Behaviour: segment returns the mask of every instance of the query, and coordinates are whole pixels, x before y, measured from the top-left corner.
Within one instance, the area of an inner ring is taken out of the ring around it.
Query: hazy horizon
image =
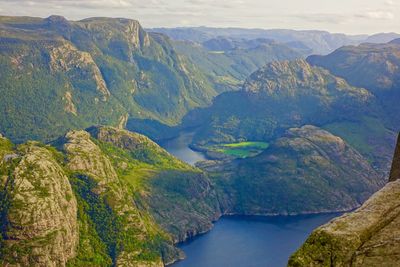
[[[272,29],[316,30],[355,35],[367,34],[369,35],[384,32],[399,32],[397,27],[400,23],[400,3],[392,0],[338,0],[334,2],[325,3],[315,0],[294,1],[290,0],[270,0],[266,1],[254,0],[234,0],[227,2],[219,0],[215,1],[207,0],[178,0],[173,2],[164,0],[80,0],[0,0],[0,15],[13,16],[23,16],[46,17],[53,15],[60,15],[72,20],[78,20],[90,17],[120,17],[138,20],[146,28],[202,27],[225,28]]]

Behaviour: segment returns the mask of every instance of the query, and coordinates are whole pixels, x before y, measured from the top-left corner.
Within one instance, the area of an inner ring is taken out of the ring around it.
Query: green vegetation
[[[324,56],[310,56],[307,60],[311,64],[325,68],[335,75],[343,78],[351,84],[355,86],[366,88],[374,94],[380,102],[385,114],[381,119],[387,127],[399,130],[400,120],[399,116],[400,108],[397,101],[400,97],[399,82],[399,77],[396,71],[400,64],[400,44],[397,39],[387,44],[376,44],[368,43],[357,46],[348,46],[340,48],[328,55]]]
[[[390,159],[393,152],[393,145],[395,136],[394,132],[386,128],[383,121],[376,118],[364,117],[359,121],[337,122],[325,125],[322,127],[325,129],[336,135],[340,136],[367,158],[376,166],[385,170],[390,163]]]
[[[225,49],[223,46],[221,50],[210,50],[204,45],[181,41],[175,41],[172,43],[175,49],[195,63],[198,68],[209,77],[218,92],[223,92],[229,90],[237,90],[248,76],[259,68],[272,61],[279,60],[291,60],[301,58],[301,54],[283,44],[260,40],[258,44],[250,46],[246,41],[242,40],[244,47],[238,47],[231,49]]]
[[[0,90],[0,101],[1,105],[0,120],[1,131],[14,142],[23,142],[29,139],[45,141],[53,140],[71,129],[79,129],[101,124],[114,125],[124,124],[124,118],[150,119],[171,125],[178,123],[188,110],[208,105],[218,92],[213,88],[213,81],[193,64],[190,60],[177,53],[168,39],[160,35],[149,35],[142,29],[137,21],[120,19],[99,18],[73,22],[60,17],[51,17],[46,19],[18,18],[10,18],[0,20],[0,26],[3,30],[0,40],[0,67],[1,71]],[[131,36],[138,36],[138,40],[131,41]]]
[[[268,142],[278,136],[286,129],[307,124],[323,125],[334,122],[353,121],[365,117],[378,117],[382,114],[372,94],[365,89],[352,87],[343,80],[331,75],[328,71],[310,66],[305,60],[298,60],[291,62],[273,62],[258,70],[249,77],[240,91],[224,93],[215,98],[213,105],[205,109],[192,111],[185,117],[183,126],[199,126],[193,140],[196,145],[203,146],[212,144],[240,142],[242,140],[263,140]]]
[[[255,156],[259,154],[263,151],[268,148],[269,144],[265,142],[251,142],[247,141],[249,142],[243,142],[226,144],[214,145],[210,147],[207,148],[208,150],[239,158],[245,158]]]
[[[209,171],[221,199],[230,199],[223,208],[234,214],[281,215],[290,215],[331,211],[349,210],[358,206],[383,185],[383,181],[378,174],[365,159],[341,139],[319,128],[312,126],[306,126],[299,128],[293,128],[287,131],[283,136],[272,142],[266,150],[257,156],[243,159],[239,161],[226,161],[210,163],[204,163],[202,168]]]

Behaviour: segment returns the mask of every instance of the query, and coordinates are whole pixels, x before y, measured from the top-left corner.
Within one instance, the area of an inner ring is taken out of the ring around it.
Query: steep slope
[[[377,96],[387,113],[387,120],[392,121],[392,126],[395,130],[399,130],[399,118],[395,115],[400,111],[397,102],[400,96],[400,74],[399,70],[400,64],[400,44],[398,39],[386,44],[362,44],[358,46],[349,46],[341,48],[326,56],[310,56],[307,60],[310,64],[320,66],[326,68],[334,74],[345,79],[352,85],[363,87],[367,89]]]
[[[145,136],[111,127],[92,127],[85,131],[71,131],[53,143],[56,148],[31,142],[16,147],[4,137],[0,138],[1,173],[2,181],[1,195],[2,235],[0,252],[3,265],[16,264],[24,266],[163,266],[185,256],[174,246],[175,243],[210,229],[213,221],[221,215],[215,191],[205,173],[176,159]]]
[[[76,255],[76,247],[78,243],[77,208],[77,202],[73,193],[66,173],[55,157],[51,148],[43,147],[36,143],[30,143],[20,146],[15,150],[6,139],[0,139],[1,147],[1,160],[0,164],[2,181],[1,192],[1,198],[2,236],[0,250],[1,265],[6,266],[10,264],[14,266],[63,266]]]
[[[129,118],[144,118],[157,120],[167,124],[176,124],[187,111],[193,108],[207,105],[217,93],[208,79],[197,67],[183,56],[178,54],[167,37],[157,34],[150,35],[143,30],[137,21],[125,19],[93,18],[80,21],[68,21],[61,17],[53,16],[46,19],[23,17],[0,17],[0,64],[1,68],[0,95],[1,108],[0,125],[5,134],[13,140],[19,142],[27,139],[50,140],[74,128],[84,128],[94,124],[106,124],[124,126]]]
[[[206,162],[199,165],[203,169],[209,171],[219,191],[225,213],[232,214],[261,215],[289,215],[349,210],[358,206],[383,185],[383,182],[379,175],[370,165],[366,159],[340,138],[314,126],[302,126],[304,127],[290,129],[283,136],[272,143],[269,148],[259,155],[251,158],[221,162]]]
[[[300,53],[284,44],[278,43],[271,40],[261,39],[253,40],[217,38],[209,41],[203,44],[199,44],[191,42],[177,41],[173,43],[177,51],[191,59],[203,72],[208,74],[213,80],[218,87],[226,86],[227,82],[231,81],[231,86],[235,89],[240,86],[247,77],[253,72],[259,68],[272,61],[287,60],[293,60],[303,57]]]
[[[397,176],[399,172],[399,142],[393,163],[391,178],[388,184],[381,190],[370,198],[362,207],[355,211],[344,215],[319,228],[312,233],[305,243],[290,259],[288,266],[396,266],[400,260],[399,223],[400,225],[400,181]]]

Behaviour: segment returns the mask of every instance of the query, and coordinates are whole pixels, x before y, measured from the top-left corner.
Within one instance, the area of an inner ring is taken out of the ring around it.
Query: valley
[[[397,248],[398,204],[398,164],[400,140],[393,160],[399,130],[400,64],[400,35],[393,33],[366,35],[337,34],[321,31],[195,27],[146,29],[135,19],[96,17],[73,20],[53,15],[45,18],[0,16],[0,266],[64,267],[87,266],[150,267],[179,266],[292,266],[371,266],[381,261],[389,265],[400,261],[397,251],[391,250],[385,255],[388,242]]]

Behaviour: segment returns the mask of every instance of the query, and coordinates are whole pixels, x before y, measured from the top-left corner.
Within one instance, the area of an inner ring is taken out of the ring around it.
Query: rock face
[[[372,194],[384,185],[384,181],[371,166],[366,159],[339,137],[317,127],[309,125],[288,130],[283,136],[272,143],[269,148],[259,155],[252,158],[218,163],[202,167],[211,173],[219,190],[220,198],[225,200],[223,206],[226,213],[254,215],[292,215],[304,213],[313,213],[350,210],[359,206]]]
[[[153,120],[167,124],[176,124],[188,110],[209,104],[217,92],[212,85],[213,81],[188,59],[180,55],[166,36],[147,33],[140,25],[138,21],[128,19],[92,18],[79,21],[69,21],[62,17],[53,16],[45,19],[22,17],[0,17],[0,71],[2,78],[0,82],[0,102],[7,112],[0,112],[0,126],[5,135],[15,142],[24,142],[28,140],[50,141],[56,139],[70,129],[82,129],[96,124],[119,125],[125,126],[128,118]],[[34,120],[39,117],[47,119]]]
[[[396,175],[399,171],[399,160],[398,156],[399,142],[393,164],[391,180],[385,187],[375,194],[360,208],[354,212],[346,214],[315,230],[300,249],[289,259],[289,266],[397,266],[400,260],[400,233],[399,229],[400,221],[400,181]]]
[[[111,127],[92,127],[85,131],[72,131],[52,143],[55,147],[34,142],[30,142],[16,146],[5,138],[0,137],[0,208],[2,236],[0,240],[0,261],[2,266],[126,266],[161,267],[184,257],[183,252],[176,248],[174,244],[211,228],[212,222],[220,216],[219,203],[214,189],[207,175],[199,169],[190,166],[173,157],[151,140],[142,135]]]
[[[149,174],[148,185],[152,189],[152,193],[143,193],[143,198],[147,201],[150,211],[158,223],[172,235],[174,242],[179,242],[203,232],[210,230],[212,226],[212,221],[216,220],[221,215],[216,194],[207,175],[196,168],[190,168],[186,165],[172,157],[162,148],[145,136],[135,133],[110,127],[92,127],[87,130],[92,137],[102,142],[111,144],[130,153],[142,161],[154,166]],[[126,161],[122,160],[126,165]]]
[[[49,150],[34,143],[30,143],[19,147],[18,152],[19,158],[14,158],[13,162],[3,162],[2,165],[7,165],[10,169],[14,168],[12,174],[3,178],[4,186],[1,196],[2,196],[3,238],[1,249],[1,261],[3,266],[65,266],[68,260],[75,256],[78,242],[77,211],[77,203],[67,175]]]
[[[150,266],[162,266],[161,256],[150,261],[141,260],[136,256],[147,253],[141,247],[133,245],[129,241],[133,239],[138,243],[145,243],[147,238],[153,238],[149,231],[160,231],[153,222],[149,222],[145,223],[145,219],[141,214],[140,208],[136,204],[131,191],[124,181],[120,180],[108,156],[104,154],[100,147],[93,142],[89,133],[85,131],[74,131],[68,133],[65,137],[64,149],[68,156],[68,165],[69,169],[87,177],[87,179],[94,181],[95,185],[91,190],[95,193],[95,197],[106,202],[108,207],[113,210],[112,215],[116,220],[120,219],[115,238],[122,244],[121,248],[116,248],[115,262],[116,266],[135,266],[139,265]],[[129,239],[123,238],[124,234],[129,235]],[[153,261],[158,263],[153,265]],[[126,233],[119,232],[126,231]]]

